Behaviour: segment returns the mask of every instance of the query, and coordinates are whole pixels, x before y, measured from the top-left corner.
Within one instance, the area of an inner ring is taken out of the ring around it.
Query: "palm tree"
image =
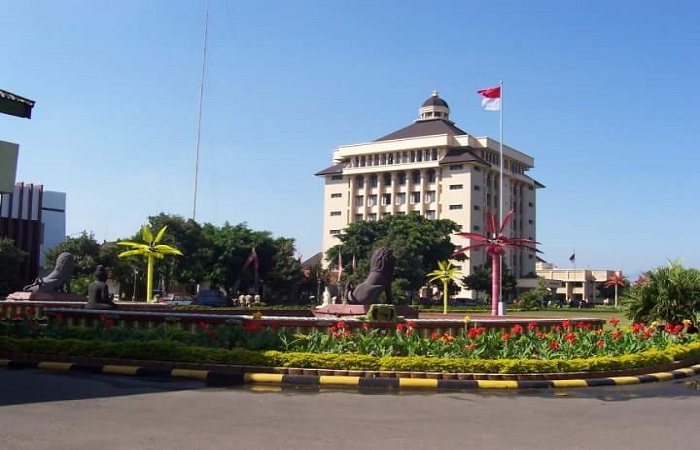
[[[163,244],[159,244],[165,233],[167,226],[162,227],[154,238],[149,226],[143,226],[141,232],[144,243],[128,241],[122,241],[115,243],[118,245],[132,247],[132,250],[128,250],[118,254],[119,258],[134,256],[142,256],[147,258],[147,290],[146,299],[149,303],[152,299],[154,259],[163,259],[165,255],[176,255],[181,256],[182,254],[177,248]]]
[[[498,308],[500,288],[500,259],[505,253],[507,248],[517,248],[529,250],[535,252],[540,252],[533,246],[540,243],[531,239],[523,238],[512,238],[503,234],[505,227],[512,217],[514,210],[510,210],[499,227],[498,224],[498,217],[490,211],[486,213],[486,235],[468,232],[456,233],[459,236],[478,243],[461,248],[454,253],[453,257],[472,249],[476,249],[485,248],[488,255],[490,255],[492,260],[492,316],[498,316]]]
[[[458,281],[459,268],[453,267],[451,262],[445,261],[438,261],[438,268],[426,275],[429,277],[429,282],[438,281],[442,282],[443,286],[443,314],[447,314],[448,296],[448,286],[450,281]]]
[[[615,296],[614,301],[614,305],[617,309],[618,305],[618,286],[623,287],[625,286],[625,280],[621,272],[616,272],[608,278],[605,284],[606,287],[614,286],[614,294]]]

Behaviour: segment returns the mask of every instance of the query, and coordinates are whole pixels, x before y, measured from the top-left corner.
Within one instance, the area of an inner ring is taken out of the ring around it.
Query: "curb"
[[[354,388],[360,389],[369,388],[396,391],[410,389],[455,390],[496,389],[533,389],[578,388],[604,386],[629,385],[668,381],[685,378],[700,374],[700,364],[665,372],[658,372],[642,375],[584,379],[538,380],[466,380],[415,378],[387,378],[352,376],[320,375],[297,375],[266,373],[227,373],[208,370],[152,368],[153,367],[108,364],[104,365],[46,361],[32,361],[0,359],[0,367],[11,369],[35,369],[100,374],[141,376],[167,378],[182,378],[204,381],[207,386],[217,387],[250,384],[276,385],[283,387]]]

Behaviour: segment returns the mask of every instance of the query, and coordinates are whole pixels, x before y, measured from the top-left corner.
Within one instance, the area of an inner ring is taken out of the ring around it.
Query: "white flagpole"
[[[205,75],[208,27],[209,5],[207,0],[205,7],[205,19],[204,28],[203,51],[201,76],[199,94],[198,117],[195,156],[194,187],[192,220],[196,220],[197,205],[198,187],[199,161],[201,129],[202,107],[202,102],[204,90]]]
[[[499,201],[499,221],[502,221],[504,217],[504,199],[505,195],[504,190],[504,181],[503,176],[504,172],[503,143],[503,108],[504,104],[503,97],[503,81],[499,81],[500,93],[499,124],[500,132],[500,136],[499,140],[500,144],[499,167],[500,172]],[[499,287],[500,291],[499,293],[498,316],[505,316],[505,304],[503,300],[503,291],[502,287],[503,277],[503,255],[499,255],[500,273]]]

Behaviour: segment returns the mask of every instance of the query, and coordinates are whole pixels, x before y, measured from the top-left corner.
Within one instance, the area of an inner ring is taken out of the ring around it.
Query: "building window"
[[[340,230],[334,229],[329,231],[329,234],[333,235],[337,235],[340,234]]]
[[[535,222],[531,219],[529,219],[528,222],[529,224],[533,224]]]
[[[368,196],[367,206],[375,206],[377,203],[377,195],[375,194]]]
[[[381,199],[381,204],[386,206],[387,205],[391,205],[391,194],[382,194]]]
[[[419,184],[421,181],[421,175],[419,171],[414,171],[412,174],[412,183],[417,184]]]
[[[431,149],[431,159],[433,160],[437,160],[438,158],[438,149],[434,148],[435,149]]]
[[[396,211],[396,215],[402,216],[400,215],[405,215],[406,213],[402,211],[398,211],[397,213]]]
[[[402,205],[406,203],[406,193],[398,193],[396,197],[396,202],[398,205]]]
[[[532,202],[528,202],[528,206],[531,207],[533,207],[533,203]]]
[[[480,231],[480,226],[478,225],[474,225],[473,228],[474,231]]]
[[[387,174],[389,173],[383,175],[383,184],[386,186],[391,186],[391,178],[392,180],[391,174]]]
[[[356,205],[357,207],[361,207],[364,206],[364,196],[357,196],[356,199]]]
[[[459,224],[456,227],[457,230],[460,231],[463,229],[463,225]]]
[[[436,182],[436,172],[433,170],[429,170],[427,174],[428,176],[428,181],[429,183],[433,183]]]
[[[342,180],[343,178],[343,176],[341,175],[333,175],[332,177],[331,175],[331,180]]]
[[[462,164],[458,164],[456,165],[452,165],[450,166],[450,170],[461,170],[463,169],[463,165]]]
[[[452,210],[459,210],[463,209],[463,205],[461,204],[452,204],[454,205],[449,205],[449,209]]]
[[[427,210],[425,214],[425,217],[430,220],[435,220],[436,216],[436,211],[434,210]]]
[[[372,213],[368,214],[368,221],[372,222],[376,222],[377,220],[377,214],[375,213]]]
[[[357,188],[364,188],[364,177],[362,176],[358,176],[356,179],[356,184]]]
[[[455,185],[450,185],[449,188],[451,190],[459,190],[463,189],[463,185],[461,184],[453,184]]]
[[[474,189],[475,191],[479,191],[480,190],[480,186],[478,185],[474,185]]]
[[[475,166],[474,169],[474,171],[479,172],[481,171],[481,168],[477,166]]]
[[[406,176],[404,172],[400,172],[398,175],[398,184],[403,186],[404,185],[406,184]]]
[[[355,214],[355,220],[356,222],[364,220],[363,219],[363,214]]]
[[[340,193],[332,193],[331,196],[331,198],[341,198],[342,196],[342,194]]]
[[[528,186],[528,190],[533,191],[533,186]]]
[[[330,214],[330,216],[341,216],[341,211],[331,211]]]
[[[369,183],[371,188],[376,188],[378,184],[378,179],[377,175],[372,175],[370,178]]]
[[[430,190],[425,192],[425,196],[424,197],[425,203],[430,203],[435,202],[436,198],[436,191],[432,190]]]
[[[416,204],[420,203],[421,192],[412,192],[411,195],[411,204]]]
[[[478,205],[474,205],[473,208],[475,211],[479,211],[480,210],[480,206]]]

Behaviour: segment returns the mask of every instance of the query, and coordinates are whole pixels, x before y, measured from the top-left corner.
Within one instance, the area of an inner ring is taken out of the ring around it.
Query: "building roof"
[[[31,118],[31,113],[35,102],[29,99],[17,95],[4,90],[0,89],[0,112],[6,114],[24,118]]]
[[[437,94],[437,92],[436,92],[422,104],[421,107],[435,106],[439,106],[447,108],[449,108],[449,107],[446,101],[440,98]]]
[[[453,147],[449,149],[445,157],[440,160],[440,164],[467,163],[475,163],[490,166],[491,164],[481,158],[482,157],[477,156],[477,149],[468,146],[464,147]]]
[[[438,119],[429,119],[427,120],[419,120],[410,125],[375,140],[374,142],[393,140],[445,134],[452,135],[466,135],[467,133],[456,126],[450,120]]]
[[[348,164],[347,160],[342,162],[334,165],[320,171],[315,174],[315,176],[331,175],[336,174],[342,174],[344,169]]]

